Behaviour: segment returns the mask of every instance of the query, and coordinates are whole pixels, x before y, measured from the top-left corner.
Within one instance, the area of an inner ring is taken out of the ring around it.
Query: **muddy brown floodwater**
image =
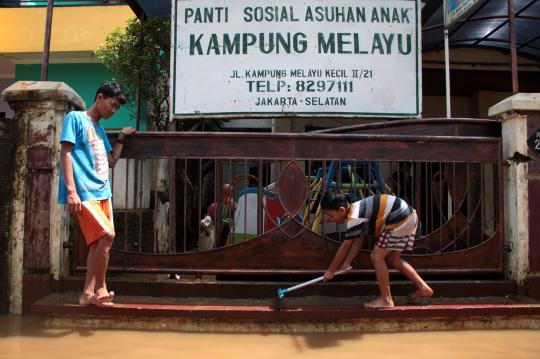
[[[332,359],[337,358],[402,359],[406,358],[425,359],[458,359],[462,358],[481,359],[540,359],[540,330],[474,331],[428,332],[379,334],[344,333],[322,334],[242,334],[194,333],[146,331],[44,329],[34,317],[0,316],[0,358],[49,359],[78,359],[82,358],[103,359],[113,358],[124,359],[136,358],[155,359],[177,358],[188,359],[197,358],[214,359],[250,359],[317,358]]]

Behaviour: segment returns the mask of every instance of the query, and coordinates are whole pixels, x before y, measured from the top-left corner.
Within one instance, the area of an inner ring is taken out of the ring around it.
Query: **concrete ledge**
[[[16,103],[21,102],[61,101],[70,103],[78,109],[85,109],[85,103],[72,88],[63,82],[41,81],[18,81],[7,88],[2,92],[0,98],[4,101],[8,102],[12,108],[17,107]]]
[[[490,118],[496,117],[504,113],[511,111],[540,111],[540,93],[519,93],[507,98],[493,106],[489,109],[488,114]]]
[[[272,298],[258,299],[248,298],[226,299],[222,298],[152,297],[119,296],[114,307],[103,308],[77,305],[78,293],[56,293],[33,304],[31,313],[41,315],[47,326],[59,328],[169,330],[204,332],[258,332],[262,333],[321,332],[379,332],[468,329],[540,329],[540,303],[527,297],[506,297],[424,298],[413,302],[405,297],[395,297],[396,307],[389,309],[366,309],[361,305],[374,297],[355,297],[341,298],[317,296],[282,299],[280,308]]]
[[[208,333],[254,333],[277,334],[304,333],[376,333],[426,331],[471,330],[540,329],[540,315],[493,316],[487,315],[468,318],[464,317],[454,318],[437,317],[431,318],[408,318],[404,319],[388,318],[353,318],[337,320],[304,320],[286,321],[244,320],[203,319],[160,317],[106,317],[80,316],[76,317],[70,316],[52,316],[43,319],[42,325],[47,328],[70,329],[106,329],[172,331]]]

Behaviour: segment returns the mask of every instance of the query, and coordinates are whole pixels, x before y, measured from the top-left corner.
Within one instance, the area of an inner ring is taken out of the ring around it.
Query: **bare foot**
[[[383,309],[392,308],[395,306],[394,305],[393,301],[389,301],[385,300],[382,298],[378,298],[374,300],[364,304],[365,309],[366,308],[373,309]]]
[[[105,288],[100,288],[96,293],[97,300],[98,300],[103,303],[108,302],[112,302],[114,298],[114,292],[112,291],[108,292]]]
[[[82,294],[80,298],[79,299],[79,304],[82,305],[94,305],[100,307],[110,307],[114,306],[114,303],[110,302],[103,302],[99,300],[96,294],[88,295],[90,294]]]
[[[91,297],[95,295],[91,294],[90,294],[82,293],[79,299],[79,304],[82,305],[90,305],[91,303]]]
[[[98,299],[97,295],[94,295],[91,300],[91,304],[92,304],[99,307],[113,307],[114,305],[115,304],[110,301],[102,301],[99,299]]]
[[[434,292],[433,291],[430,287],[424,287],[418,289],[409,295],[409,297],[413,299],[423,297],[430,297],[432,296]]]

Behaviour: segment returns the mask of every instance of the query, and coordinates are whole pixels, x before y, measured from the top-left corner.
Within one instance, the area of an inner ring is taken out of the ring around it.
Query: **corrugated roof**
[[[489,48],[506,51],[510,51],[509,38],[508,0],[486,0],[477,7],[449,27],[449,42],[451,47],[478,47]],[[540,0],[514,0],[516,46],[518,53],[540,60]],[[423,0],[422,19],[423,28],[422,33],[423,51],[429,51],[435,49],[443,48],[443,0]]]

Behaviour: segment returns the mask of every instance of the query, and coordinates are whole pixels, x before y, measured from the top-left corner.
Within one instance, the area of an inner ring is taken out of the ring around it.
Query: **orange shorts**
[[[96,241],[104,236],[108,233],[114,231],[113,215],[112,210],[112,203],[110,199],[106,199],[104,200],[93,200],[83,201],[81,206],[82,210],[77,215],[78,224],[88,246],[92,245]]]

